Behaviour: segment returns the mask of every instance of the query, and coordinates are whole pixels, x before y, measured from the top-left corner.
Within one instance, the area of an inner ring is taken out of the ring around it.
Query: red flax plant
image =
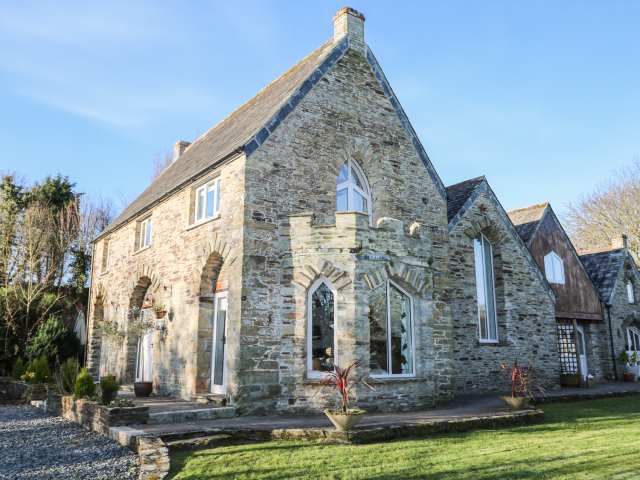
[[[500,365],[501,369],[507,373],[511,382],[511,396],[514,397],[534,398],[539,397],[545,398],[546,392],[544,388],[536,378],[535,374],[535,370],[531,365],[527,366],[519,366],[517,360],[511,364],[503,363]]]
[[[321,383],[324,387],[329,387],[335,389],[340,401],[340,411],[344,414],[348,414],[351,400],[354,396],[353,391],[358,384],[362,384],[374,391],[372,386],[368,384],[364,378],[357,378],[354,371],[359,366],[359,362],[355,361],[343,369],[335,365],[334,371],[326,373]]]

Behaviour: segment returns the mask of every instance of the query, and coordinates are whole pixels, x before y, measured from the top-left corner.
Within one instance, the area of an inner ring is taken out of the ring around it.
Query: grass
[[[640,467],[640,396],[545,405],[545,422],[537,425],[436,436],[432,437],[365,445],[326,445],[289,441],[281,441],[233,446],[172,455],[172,465],[176,480],[211,479],[282,479],[303,478],[344,479],[538,479],[638,479]]]

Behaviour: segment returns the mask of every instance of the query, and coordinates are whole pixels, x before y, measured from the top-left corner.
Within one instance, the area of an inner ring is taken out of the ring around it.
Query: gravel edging
[[[0,405],[0,475],[0,480],[90,479],[95,480],[118,479],[138,479],[138,457],[135,453],[104,436],[84,429],[76,424],[47,414],[31,406],[19,405]]]

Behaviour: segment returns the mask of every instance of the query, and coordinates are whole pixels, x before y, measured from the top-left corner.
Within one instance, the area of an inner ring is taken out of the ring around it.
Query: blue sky
[[[177,139],[193,140],[332,35],[332,17],[343,1],[166,2],[156,1],[62,2],[4,0],[0,6],[0,171],[11,171],[33,181],[58,172],[71,177],[83,192],[110,198],[120,207],[144,189],[150,181],[154,159],[168,152]],[[352,1],[350,5],[366,14],[365,37],[376,55],[445,184],[484,174],[507,209],[549,200],[560,213],[568,203],[598,185],[615,170],[640,158],[640,2],[627,1],[590,1],[541,2],[424,2]]]

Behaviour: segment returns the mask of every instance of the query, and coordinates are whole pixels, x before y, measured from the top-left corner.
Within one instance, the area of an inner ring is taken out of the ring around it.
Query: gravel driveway
[[[107,438],[96,433],[85,430],[76,424],[57,417],[50,416],[33,407],[10,405],[0,405],[0,479],[22,480],[69,479],[137,479],[138,464],[137,455]]]

